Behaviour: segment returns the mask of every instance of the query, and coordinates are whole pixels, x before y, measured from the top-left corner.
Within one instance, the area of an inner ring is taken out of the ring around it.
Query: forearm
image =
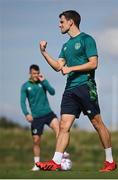
[[[55,94],[55,90],[49,83],[46,79],[41,82],[42,84],[49,93],[50,95],[54,95]]]
[[[29,114],[28,109],[27,111],[26,100],[26,92],[24,87],[22,87],[21,91],[20,100],[20,104],[22,111],[25,116]]]
[[[96,63],[90,62],[86,63],[81,65],[75,66],[70,67],[71,71],[78,71],[82,72],[85,71],[89,71],[97,68],[97,67]]]
[[[64,75],[69,73],[72,72],[78,71],[81,72],[85,72],[90,71],[97,68],[97,61],[93,62],[95,61],[90,61],[86,63],[81,65],[73,66],[70,67],[66,66],[61,69],[63,70],[61,70]]]
[[[27,109],[26,104],[23,102],[21,102],[21,108],[24,115],[25,116],[27,116],[29,113]]]
[[[55,60],[45,51],[43,51],[41,52],[44,57],[49,65],[56,71],[60,71],[61,68],[59,63],[57,63],[59,62]]]

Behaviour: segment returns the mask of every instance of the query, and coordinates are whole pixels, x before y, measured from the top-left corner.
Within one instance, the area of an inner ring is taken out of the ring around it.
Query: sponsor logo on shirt
[[[75,49],[78,50],[81,46],[81,44],[79,43],[75,43]]]
[[[26,88],[30,91],[32,88],[30,87]]]
[[[65,45],[64,50],[65,52],[67,48],[67,47]]]

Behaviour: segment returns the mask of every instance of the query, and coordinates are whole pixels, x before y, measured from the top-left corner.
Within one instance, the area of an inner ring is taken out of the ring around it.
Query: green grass
[[[1,128],[0,131],[0,178],[9,179],[7,178],[16,179],[20,179],[24,178],[31,179],[48,179],[46,178],[53,179],[75,179],[73,178],[80,179],[118,179],[118,170],[112,172],[106,173],[100,173],[97,171],[101,168],[104,158],[104,152],[98,138],[97,133],[93,132],[92,133],[88,132],[83,132],[76,130],[71,131],[71,135],[70,144],[67,151],[71,154],[71,159],[73,163],[72,171],[67,171],[49,172],[45,171],[31,172],[30,170],[32,166],[33,159],[32,146],[32,138],[30,132],[30,130],[26,130],[21,128],[13,128],[9,129]],[[45,132],[42,138],[41,153],[42,161],[51,159],[53,155],[55,147],[55,137],[53,131]],[[118,162],[118,132],[114,132],[112,135],[113,152],[115,160]]]
[[[43,171],[33,172],[29,171],[28,166],[27,168],[23,166],[24,167],[20,167],[21,166],[17,167],[13,168],[15,169],[10,169],[12,168],[5,170],[3,168],[2,174],[1,172],[0,178],[18,179],[26,179],[24,178],[31,179],[111,179],[118,178],[118,172],[114,171],[115,172],[104,173],[100,173],[94,170],[86,171],[73,170],[71,171],[61,171],[55,172],[49,171]]]

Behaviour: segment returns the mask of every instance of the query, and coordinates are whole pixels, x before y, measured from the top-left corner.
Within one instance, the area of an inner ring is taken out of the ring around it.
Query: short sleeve
[[[85,50],[87,58],[89,58],[93,56],[98,56],[98,54],[95,40],[90,36],[88,36],[85,40]]]
[[[64,46],[64,44],[59,55],[59,58],[64,58],[65,59]]]

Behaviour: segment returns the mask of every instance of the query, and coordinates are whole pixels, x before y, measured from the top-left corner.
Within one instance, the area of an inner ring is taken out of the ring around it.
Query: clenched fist
[[[47,42],[43,40],[41,42],[40,40],[39,47],[40,45],[40,50],[43,51],[45,51],[47,44]]]
[[[62,67],[61,71],[63,75],[69,74],[71,71],[71,67],[63,66],[65,67]]]

